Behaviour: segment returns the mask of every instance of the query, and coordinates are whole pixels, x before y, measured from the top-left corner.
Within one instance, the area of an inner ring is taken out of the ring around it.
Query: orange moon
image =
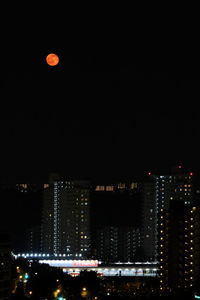
[[[55,66],[59,63],[59,59],[58,55],[55,54],[55,53],[51,53],[47,55],[46,60],[47,64],[51,66]]]

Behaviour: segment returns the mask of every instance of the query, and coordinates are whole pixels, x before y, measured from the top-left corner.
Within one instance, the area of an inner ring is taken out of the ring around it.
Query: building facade
[[[156,192],[155,187],[155,183],[154,178],[150,178],[152,179],[148,182],[143,183],[143,190],[142,195],[143,193],[142,201],[143,205],[142,210],[142,214],[141,237],[141,241],[143,261],[148,260],[154,261],[156,256],[156,232],[157,216],[157,212],[155,202]]]
[[[128,227],[105,226],[97,231],[97,258],[102,261],[106,263],[117,262],[117,261],[126,262],[131,262],[135,261],[136,252],[140,247],[140,232],[138,228]]]
[[[168,209],[161,209],[158,220],[158,256],[159,266],[160,288],[163,291],[172,291],[178,289],[187,290],[193,288],[199,287],[200,281],[200,208],[192,206],[184,206],[184,204],[179,201],[173,201]]]
[[[142,220],[141,219],[141,182],[128,181],[124,182],[118,182],[106,184],[100,184],[93,186],[91,197],[91,214],[92,236],[92,251],[93,249],[92,257],[96,258],[100,257],[106,259],[106,250],[102,253],[100,249],[100,234],[103,234],[104,238],[103,244],[107,243],[105,240],[107,240],[110,244],[109,248],[112,244],[109,235],[114,235],[118,237],[112,242],[114,243],[123,239],[119,238],[119,228],[124,228],[124,235],[126,235],[126,228],[140,228]],[[114,251],[110,257],[113,260],[120,259],[124,259],[124,254],[119,258],[119,252],[117,249],[117,254],[115,256]],[[126,257],[127,260],[132,260],[133,256],[127,254]],[[118,246],[112,246],[118,249]]]
[[[25,248],[25,252],[32,253],[37,253],[41,252],[41,227],[40,225],[37,225],[29,227],[26,231]]]
[[[78,256],[84,258],[90,257],[90,189],[89,182],[85,181],[55,181],[45,187],[44,192],[43,219],[42,226],[42,252],[53,254],[59,254],[57,253],[65,254],[70,258],[74,258]]]
[[[143,185],[143,197],[142,220],[142,245],[144,256],[146,260],[157,260],[157,241],[158,231],[157,233],[158,215],[161,209],[169,209],[171,201],[177,201],[181,202],[185,206],[189,206],[194,205],[195,200],[194,179],[194,174],[191,172],[186,173],[182,172],[181,165],[175,171],[169,175],[153,175],[150,173],[148,174],[148,178]]]

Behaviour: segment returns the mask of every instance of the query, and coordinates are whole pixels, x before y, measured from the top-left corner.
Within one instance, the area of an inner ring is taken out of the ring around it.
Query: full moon
[[[55,66],[59,63],[59,59],[58,55],[54,53],[51,53],[47,55],[46,60],[47,64],[51,66]]]

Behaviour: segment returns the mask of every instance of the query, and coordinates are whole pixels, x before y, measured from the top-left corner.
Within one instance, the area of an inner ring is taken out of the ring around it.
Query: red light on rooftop
[[[180,165],[177,167],[180,169],[183,167]]]
[[[190,172],[189,175],[192,176],[195,174],[192,172]]]
[[[148,172],[149,177],[151,175],[153,174],[150,172]]]

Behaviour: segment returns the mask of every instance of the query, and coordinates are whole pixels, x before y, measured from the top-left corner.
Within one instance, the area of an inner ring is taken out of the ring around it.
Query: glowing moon
[[[55,53],[51,53],[47,55],[46,60],[47,64],[51,66],[55,66],[59,63],[59,59],[58,55],[55,54]]]

